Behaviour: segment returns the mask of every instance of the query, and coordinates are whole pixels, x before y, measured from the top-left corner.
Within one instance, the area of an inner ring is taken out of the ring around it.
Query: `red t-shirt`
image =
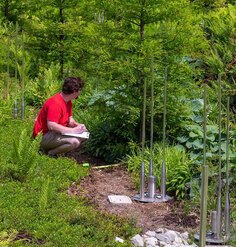
[[[50,121],[55,122],[61,125],[66,126],[68,125],[69,117],[72,116],[72,102],[70,101],[66,103],[60,93],[57,93],[57,94],[49,98],[44,104],[42,108],[39,113],[34,125],[33,133],[33,137],[35,137],[42,131],[43,135],[47,133],[48,132],[47,121]]]

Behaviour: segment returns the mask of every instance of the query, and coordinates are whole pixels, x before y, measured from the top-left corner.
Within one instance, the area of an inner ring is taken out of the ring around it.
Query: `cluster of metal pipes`
[[[142,134],[142,159],[140,179],[140,194],[134,196],[133,199],[137,201],[144,202],[153,202],[157,203],[161,202],[165,202],[171,199],[173,199],[166,194],[166,166],[165,153],[166,131],[166,107],[167,85],[167,69],[166,67],[164,78],[164,100],[163,123],[163,158],[162,162],[161,181],[161,193],[159,194],[156,193],[156,178],[153,174],[153,126],[154,128],[153,122],[153,118],[154,112],[153,114],[154,104],[154,76],[153,65],[152,63],[151,74],[152,75],[151,82],[151,117],[150,140],[150,158],[149,167],[148,186],[148,190],[149,191],[145,192],[145,164],[144,160],[145,138],[145,131],[146,125],[145,127],[146,117],[146,80],[144,83],[143,106]]]
[[[218,119],[219,138],[218,142],[219,148],[218,160],[219,158],[218,171],[217,201],[216,210],[211,211],[211,230],[207,233],[207,209],[208,187],[208,172],[209,168],[206,162],[206,134],[207,116],[206,83],[204,83],[204,141],[203,160],[202,171],[201,194],[200,217],[200,234],[197,233],[194,235],[195,239],[199,240],[199,246],[204,247],[206,243],[221,244],[225,243],[229,240],[230,236],[230,207],[229,184],[229,173],[230,169],[229,156],[229,133],[230,95],[227,96],[226,119],[226,161],[225,184],[225,191],[224,214],[222,211],[222,169],[221,138],[221,118],[222,112],[221,108],[222,104],[222,94],[221,77],[219,74],[218,79],[218,110],[219,108]]]
[[[222,158],[221,149],[221,107],[222,103],[221,88],[221,76],[218,77],[218,99],[219,113],[218,117],[219,139],[219,163],[218,170],[217,209],[211,212],[211,232],[206,232],[207,224],[207,209],[208,187],[208,166],[206,163],[206,141],[207,137],[206,133],[207,129],[207,111],[206,88],[206,83],[204,83],[204,91],[203,95],[204,103],[204,115],[203,130],[204,134],[203,139],[203,156],[201,190],[200,219],[200,232],[194,235],[195,239],[199,240],[199,246],[204,247],[206,243],[211,243],[220,244],[225,243],[229,239],[230,223],[230,207],[229,184],[229,170],[230,172],[229,163],[229,118],[230,96],[227,96],[227,109],[226,116],[227,114],[226,127],[226,159],[225,196],[224,225],[222,220],[223,216],[222,211],[222,167],[221,156]],[[154,203],[165,202],[171,199],[166,193],[166,167],[165,154],[166,132],[166,106],[167,84],[167,69],[165,70],[164,83],[164,100],[163,123],[163,156],[161,174],[161,194],[156,194],[156,178],[153,174],[153,119],[154,97],[154,92],[153,65],[152,67],[151,94],[151,113],[150,146],[150,160],[149,165],[148,188],[147,192],[145,192],[145,168],[144,159],[145,137],[146,107],[146,80],[144,83],[143,106],[142,133],[142,159],[140,179],[140,194],[135,195],[133,199],[140,202]]]
[[[14,100],[13,115],[15,119],[16,117],[17,119],[19,110],[18,109],[17,94],[18,76],[18,72],[19,66],[18,68],[18,63],[19,39],[19,30],[18,23],[16,23],[15,36],[15,62],[15,85]],[[22,56],[21,67],[21,117],[23,121],[24,119],[25,109],[24,98],[24,94],[25,88],[24,90],[25,85],[24,78],[25,77],[24,72],[25,61],[24,60],[24,34],[22,30],[21,49]],[[10,86],[10,40],[12,36],[8,34],[7,40],[7,86],[7,90],[6,94],[8,95]]]

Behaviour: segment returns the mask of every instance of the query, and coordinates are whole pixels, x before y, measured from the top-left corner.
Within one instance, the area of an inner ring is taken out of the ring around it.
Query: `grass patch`
[[[95,210],[80,198],[67,195],[66,191],[72,182],[79,183],[80,179],[87,175],[88,169],[79,166],[72,160],[67,158],[51,159],[46,156],[37,154],[37,145],[32,146],[31,131],[33,123],[30,121],[22,123],[20,120],[13,120],[6,126],[2,126],[0,137],[2,141],[0,144],[0,154],[2,158],[0,162],[1,175],[0,176],[0,210],[1,214],[0,223],[0,245],[4,243],[4,246],[67,246],[119,246],[120,244],[115,242],[115,237],[118,236],[124,239],[128,239],[135,234],[136,230],[131,223],[113,216],[101,214]],[[123,246],[131,246],[128,240]],[[23,236],[21,240],[19,236]],[[30,151],[32,154],[28,155]]]

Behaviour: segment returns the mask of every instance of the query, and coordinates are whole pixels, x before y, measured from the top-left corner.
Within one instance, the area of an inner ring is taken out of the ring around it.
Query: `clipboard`
[[[86,131],[85,132],[79,133],[65,133],[61,135],[66,136],[77,137],[85,139],[89,139],[89,137],[90,133]]]

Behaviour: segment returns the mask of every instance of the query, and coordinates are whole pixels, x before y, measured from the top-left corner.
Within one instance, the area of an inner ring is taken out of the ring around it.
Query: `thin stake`
[[[21,112],[22,120],[24,120],[25,105],[24,104],[24,61],[25,63],[24,58],[24,33],[22,30],[22,99],[21,108]]]
[[[10,36],[8,33],[7,44],[7,85],[6,94],[6,98],[8,98],[9,91],[10,87],[10,70],[9,66],[10,68],[9,62],[10,64]]]
[[[206,130],[207,116],[206,107],[207,103],[206,98],[206,83],[204,83],[204,119],[203,130],[204,134],[203,157],[202,176],[201,192],[201,196],[200,215],[200,227],[199,246],[201,247],[205,247],[206,237],[206,230],[207,212],[207,201],[208,197],[207,193],[208,189],[208,167],[206,164]]]
[[[230,109],[229,111],[230,103],[230,96],[228,96],[227,99],[227,115],[226,130],[227,134],[226,143],[226,184],[225,201],[225,234],[227,238],[229,236],[230,224],[230,205],[229,188],[229,119]]]
[[[153,176],[153,129],[154,123],[153,125],[154,119],[154,73],[153,62],[153,58],[152,56],[151,67],[151,118],[150,137],[150,155],[149,168],[148,187],[148,194],[149,198],[153,198],[155,197],[156,187],[156,178],[157,177]]]
[[[218,104],[219,110],[218,119],[219,137],[219,141],[218,139],[219,145],[219,154],[218,179],[218,185],[217,204],[217,208],[216,227],[217,225],[216,231],[216,235],[217,239],[220,239],[221,235],[222,225],[222,199],[221,197],[222,183],[221,168],[222,170],[221,161],[221,75],[219,75],[218,78]]]
[[[17,118],[18,114],[17,101],[17,83],[18,75],[17,70],[18,70],[17,66],[18,60],[18,22],[16,22],[16,31],[15,46],[15,93],[14,108],[14,118]]]
[[[153,63],[153,59],[152,57],[151,72],[151,103],[151,119],[150,136],[150,157],[149,172],[149,176],[152,176],[153,172],[153,136],[154,120],[154,72]]]
[[[144,79],[144,84],[143,101],[143,112],[142,129],[142,158],[141,173],[141,177],[140,194],[140,199],[143,200],[144,198],[144,194],[145,176],[145,171],[144,156],[145,138],[145,131],[146,113],[146,79]]]
[[[163,199],[167,198],[166,197],[166,165],[165,167],[166,159],[165,155],[166,137],[166,107],[167,89],[167,68],[165,68],[164,88],[164,104],[163,121],[163,156],[161,178],[161,194]]]

